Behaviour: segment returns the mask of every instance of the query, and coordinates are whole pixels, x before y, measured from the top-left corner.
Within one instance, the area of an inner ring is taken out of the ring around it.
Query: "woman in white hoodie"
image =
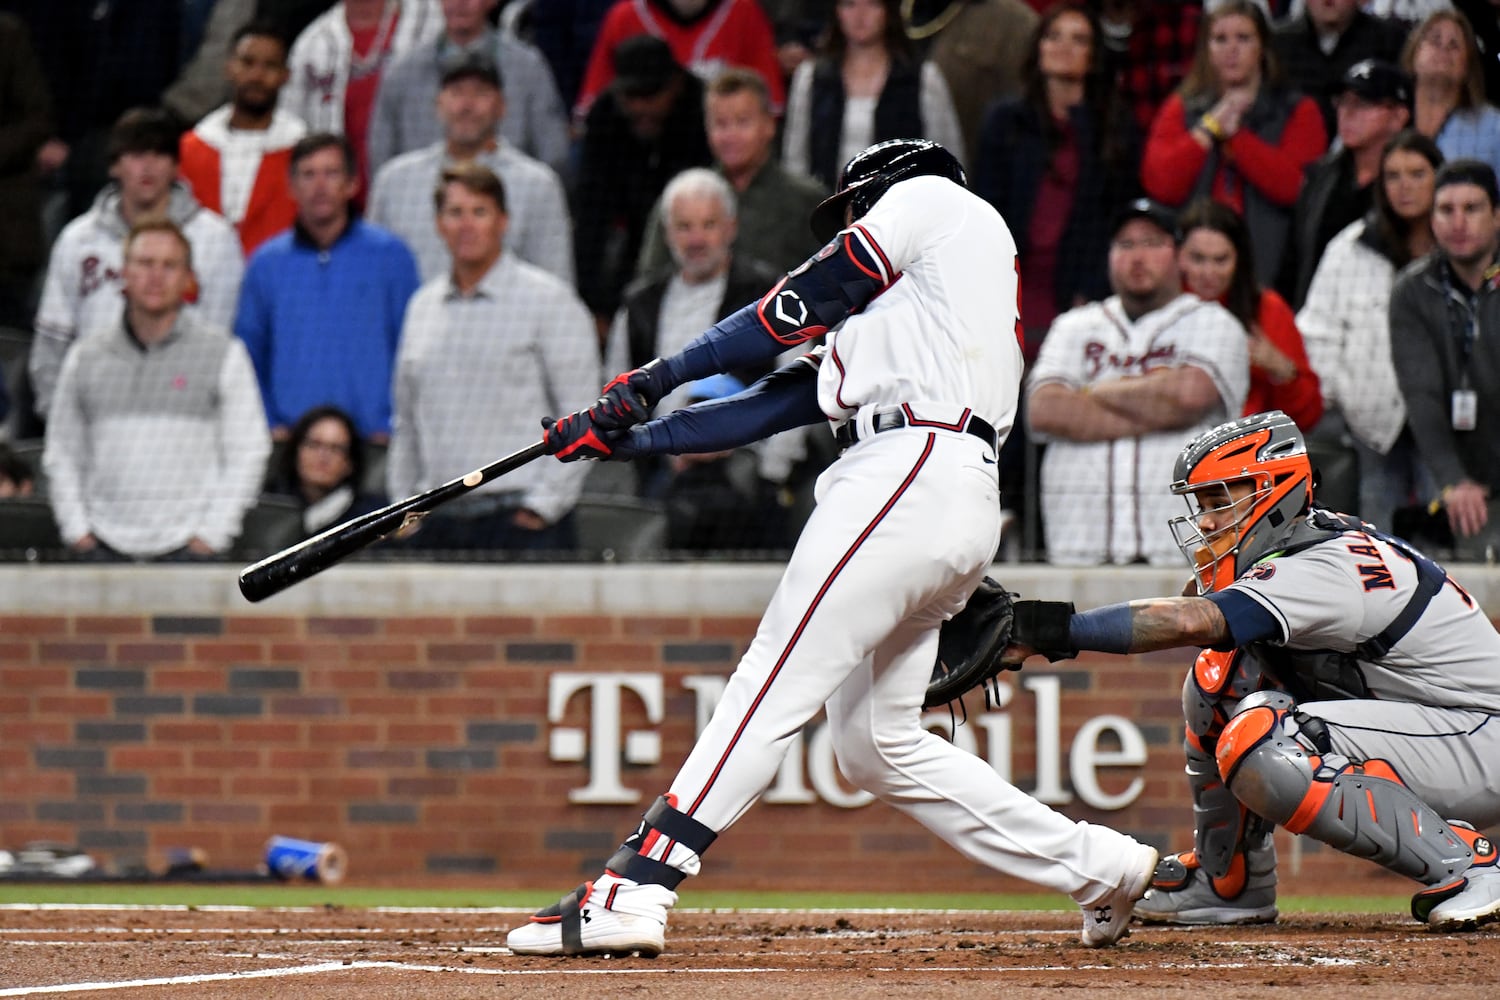
[[[1386,530],[1392,530],[1393,513],[1410,502],[1428,500],[1435,491],[1416,455],[1391,357],[1388,306],[1392,287],[1399,270],[1435,247],[1430,227],[1436,171],[1444,159],[1434,141],[1410,128],[1394,136],[1384,148],[1373,206],[1364,218],[1343,229],[1328,243],[1297,318],[1310,361],[1321,382],[1325,405],[1324,425],[1332,424],[1335,434],[1340,420],[1353,438],[1359,462],[1358,515]],[[1320,425],[1319,436],[1325,436],[1331,428]]]

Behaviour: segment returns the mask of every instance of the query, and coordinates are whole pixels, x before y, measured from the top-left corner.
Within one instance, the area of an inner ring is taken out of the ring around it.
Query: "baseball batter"
[[[1159,565],[1175,563],[1179,555],[1159,526],[1178,509],[1162,485],[1178,452],[1194,435],[1242,411],[1250,380],[1246,332],[1226,309],[1183,291],[1175,253],[1180,237],[1174,213],[1153,201],[1139,198],[1113,219],[1108,271],[1115,294],[1104,301],[1083,305],[1060,316],[1049,330],[1029,379],[1028,414],[1034,437],[1049,443],[1041,462],[1041,489],[1048,560],[1057,566],[1147,561]]]
[[[1171,491],[1189,499],[1189,514],[1171,522],[1179,544],[1194,566],[1201,596],[1130,602],[1071,615],[1052,636],[1022,637],[1017,658],[1031,650],[1137,652],[1191,644],[1205,646],[1184,685],[1187,767],[1196,818],[1195,849],[1163,860],[1137,916],[1174,923],[1249,923],[1275,920],[1275,824],[1378,864],[1423,884],[1412,900],[1412,916],[1442,930],[1466,929],[1500,919],[1500,871],[1495,844],[1474,829],[1500,823],[1500,637],[1471,595],[1439,566],[1405,542],[1367,524],[1312,506],[1312,475],[1303,438],[1289,417],[1274,411],[1223,424],[1194,439],[1178,456]]]
[[[1118,941],[1156,865],[1156,851],[1104,827],[1069,820],[1003,781],[990,765],[923,728],[922,705],[943,622],[961,608],[980,581],[1000,539],[996,452],[1014,417],[1021,368],[1014,240],[996,211],[967,190],[963,171],[950,153],[930,141],[896,140],[872,146],[847,164],[838,191],[813,213],[814,230],[829,243],[750,306],[722,321],[679,353],[617,377],[594,408],[547,424],[547,446],[563,460],[721,450],[794,426],[828,423],[845,450],[817,482],[817,503],[759,628],[710,721],[673,782],[599,875],[509,934],[508,946],[519,954],[658,953],[678,883],[699,870],[701,855],[763,792],[798,732],[824,707],[841,771],[848,779],[914,817],[971,859],[1070,895],[1084,907],[1083,942],[1098,947]],[[643,424],[646,408],[684,382],[765,359],[827,332],[827,345],[736,396],[691,407]]]

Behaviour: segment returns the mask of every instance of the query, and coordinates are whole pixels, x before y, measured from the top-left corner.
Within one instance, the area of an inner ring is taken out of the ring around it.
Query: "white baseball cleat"
[[[661,885],[639,884],[606,874],[596,881],[584,883],[552,906],[537,912],[528,923],[509,932],[506,945],[516,955],[590,956],[595,955],[656,957],[664,948],[664,932],[668,909],[676,902],[677,894]]]
[[[1489,838],[1474,831],[1469,824],[1450,820],[1452,830],[1467,842],[1474,856],[1472,865],[1454,882],[1431,886],[1416,894],[1412,901],[1412,915],[1418,919],[1426,921],[1432,929],[1440,931],[1472,930],[1500,919],[1500,851]]]
[[[1081,905],[1084,919],[1080,941],[1089,948],[1107,947],[1115,944],[1128,933],[1128,927],[1136,902],[1143,897],[1154,875],[1158,861],[1158,852],[1150,846],[1137,844],[1125,873],[1117,887],[1092,904]]]

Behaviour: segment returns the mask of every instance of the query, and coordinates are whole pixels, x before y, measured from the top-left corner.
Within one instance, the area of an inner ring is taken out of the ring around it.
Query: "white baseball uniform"
[[[1118,296],[1073,309],[1057,318],[1046,337],[1030,376],[1028,392],[1051,382],[1082,388],[1167,367],[1194,365],[1210,375],[1221,400],[1190,427],[1109,441],[1087,442],[1033,435],[1048,444],[1041,466],[1041,495],[1049,562],[1062,566],[1147,561],[1155,565],[1180,565],[1181,553],[1163,526],[1181,511],[1181,502],[1167,490],[1178,453],[1197,434],[1241,413],[1250,381],[1246,331],[1226,309],[1186,293],[1134,321],[1125,314]]]
[[[819,477],[816,504],[750,647],[732,675],[717,709],[668,792],[677,810],[717,832],[729,827],[767,788],[793,738],[825,706],[839,767],[846,778],[914,817],[969,858],[1093,904],[1120,884],[1124,868],[1140,853],[1131,839],[1108,828],[1069,820],[1001,779],[987,763],[923,728],[921,705],[935,660],[940,625],[963,606],[995,554],[1001,530],[995,446],[964,430],[973,415],[991,423],[1003,439],[1014,419],[1023,360],[1017,340],[1016,248],[1011,234],[994,209],[958,184],[924,175],[894,184],[870,211],[813,259],[815,263],[843,247],[882,290],[830,331],[818,378],[818,402],[832,422],[853,421],[860,437]],[[698,862],[679,844],[659,836],[640,853],[693,872]],[[778,285],[761,307],[798,309],[798,301]],[[905,425],[886,430],[884,415],[900,411]]]

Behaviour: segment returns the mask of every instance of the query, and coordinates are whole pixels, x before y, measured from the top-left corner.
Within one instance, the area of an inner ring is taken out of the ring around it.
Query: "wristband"
[[[1132,616],[1128,603],[1119,603],[1074,614],[1071,619],[1069,631],[1071,641],[1077,648],[1122,654],[1131,652]]]

